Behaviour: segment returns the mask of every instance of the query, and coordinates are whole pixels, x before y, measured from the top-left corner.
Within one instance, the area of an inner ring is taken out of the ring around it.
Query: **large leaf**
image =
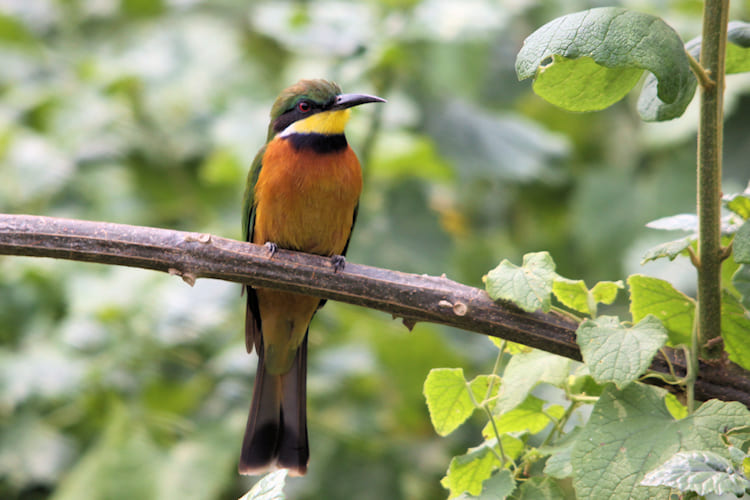
[[[722,201],[727,208],[741,217],[746,220],[750,218],[750,186],[743,191],[745,192],[726,195],[722,198]]]
[[[574,474],[574,486],[580,499],[599,499],[624,500],[635,498],[661,498],[667,489],[641,486],[640,482],[649,471],[666,461],[677,452],[700,449],[725,455],[727,449],[720,436],[728,428],[744,425],[750,420],[750,411],[738,402],[729,403],[713,400],[706,402],[691,415],[676,421],[665,407],[662,390],[640,384],[632,384],[620,392],[612,385],[606,389],[595,406],[588,423],[576,440],[571,457]]]
[[[632,275],[627,279],[631,294],[630,310],[634,321],[638,322],[650,314],[656,316],[668,330],[670,341],[672,345],[684,344],[689,346],[695,313],[695,302],[691,298],[674,288],[670,283],[660,279],[641,275]]]
[[[533,434],[540,432],[551,422],[551,418],[560,418],[564,412],[564,408],[556,404],[544,409],[545,401],[542,400],[530,394],[525,401],[514,409],[506,413],[494,417],[494,427],[492,422],[488,422],[482,431],[483,436],[488,439],[495,437],[494,428],[501,434],[527,432]]]
[[[553,292],[556,298],[564,305],[576,311],[595,316],[598,303],[610,304],[613,303],[620,289],[624,288],[622,281],[613,282],[609,281],[605,281],[599,282],[589,291],[583,280],[572,280],[558,276],[555,276],[553,286]]]
[[[538,350],[529,352],[517,354],[512,357],[503,374],[497,403],[494,409],[494,414],[502,414],[515,408],[525,400],[533,388],[540,383],[547,383],[560,386],[568,377],[571,360]]]
[[[742,296],[741,301],[745,308],[750,309],[750,264],[742,264],[732,276],[732,284],[741,295]]]
[[[743,264],[750,264],[750,219],[747,219],[740,227],[737,232],[734,239],[733,244],[734,258],[736,262]]]
[[[448,435],[465,421],[474,412],[476,400],[482,401],[488,388],[488,376],[477,377],[470,385],[465,381],[463,370],[459,368],[454,369],[444,368],[430,370],[424,384],[424,392],[431,420],[437,433],[442,436]],[[471,388],[472,394],[468,393]]]
[[[516,72],[520,80],[535,77],[534,88],[535,92],[554,104],[572,111],[590,111],[602,109],[621,99],[636,84],[644,70],[654,73],[658,81],[658,95],[661,100],[683,108],[687,106],[695,90],[695,81],[679,35],[661,19],[652,15],[610,7],[592,9],[560,17],[541,27],[527,38],[516,59]]]
[[[690,100],[686,96],[686,102],[665,103],[657,94],[657,79],[652,75],[648,75],[644,82],[638,102],[638,110],[642,118],[647,121],[659,121],[672,119],[681,116]],[[727,74],[744,72],[750,70],[750,24],[735,21],[728,24],[726,60],[725,70]],[[685,44],[685,50],[698,61],[701,48],[701,37],[696,37]],[[697,80],[693,80],[691,84],[693,89],[688,95],[692,96],[697,85]]]
[[[597,282],[591,290],[592,297],[597,303],[612,304],[615,300],[619,292],[619,290],[624,289],[624,284],[621,279],[615,282],[609,281],[605,281]]]
[[[566,498],[564,491],[555,481],[547,477],[537,477],[529,477],[528,480],[524,481],[521,485],[513,494],[511,498],[514,500],[557,500]]]
[[[707,451],[678,452],[666,462],[647,474],[641,484],[649,486],[668,486],[684,492],[692,491],[700,495],[716,494],[721,495],[729,493],[739,496],[743,495],[746,489],[750,488],[750,481],[735,470],[729,460],[715,453]]]
[[[538,252],[524,255],[522,267],[518,267],[505,259],[494,269],[490,271],[486,277],[486,289],[490,297],[494,300],[506,300],[511,301],[526,311],[532,312],[540,309],[545,312],[549,311],[553,285],[555,264],[548,252]]]
[[[484,482],[482,492],[477,500],[502,500],[508,497],[514,490],[516,486],[515,480],[510,470],[505,469],[498,472]]]
[[[649,366],[656,352],[667,340],[666,330],[658,319],[652,315],[648,315],[642,321],[631,327],[626,327],[619,322],[618,318],[610,316],[602,316],[593,320],[585,320],[577,329],[577,340],[584,360],[595,380],[599,383],[613,382],[620,388],[624,388],[639,377]]]
[[[481,494],[483,482],[491,477],[493,470],[500,466],[500,462],[491,448],[483,445],[471,451],[466,454],[454,457],[451,461],[446,476],[442,479],[441,484],[446,488],[450,490],[449,498],[453,498],[465,492],[475,496]]]
[[[724,291],[722,298],[721,323],[721,331],[725,346],[729,359],[746,369],[750,369],[750,313],[743,306],[737,298],[728,292]]]
[[[727,27],[727,51],[725,65],[725,70],[727,74],[738,73],[750,71],[750,23],[735,21],[731,21]]]
[[[583,280],[574,280],[563,278],[558,276],[554,278],[553,287],[553,292],[556,298],[564,305],[574,310],[587,314],[591,314],[591,305],[589,302],[589,291]]]
[[[650,261],[665,257],[669,258],[669,260],[673,260],[687,249],[697,238],[696,236],[689,236],[684,238],[663,243],[653,247],[646,251],[642,257],[641,263],[642,265]]]

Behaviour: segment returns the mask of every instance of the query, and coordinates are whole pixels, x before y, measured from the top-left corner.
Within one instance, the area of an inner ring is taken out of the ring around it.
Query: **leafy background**
[[[639,264],[643,251],[664,238],[643,225],[652,219],[694,210],[695,111],[667,124],[642,124],[630,98],[599,114],[570,114],[546,104],[515,78],[514,59],[524,37],[546,21],[564,13],[602,5],[620,5],[662,16],[687,40],[699,33],[702,2],[689,0],[656,2],[377,0],[365,2],[262,2],[171,0],[0,0],[0,210],[174,228],[240,238],[240,200],[246,170],[264,138],[269,107],[280,89],[302,77],[331,77],[347,91],[371,92],[388,98],[388,105],[357,110],[348,135],[366,167],[366,185],[349,260],[411,272],[441,274],[475,286],[503,257],[518,263],[526,251],[549,250],[561,274],[595,281],[623,279],[628,273],[640,272],[669,279],[690,295],[694,280],[691,268],[676,261]],[[243,310],[237,285],[202,279],[191,289],[178,279],[150,272],[52,260],[2,257],[0,261],[0,497],[10,499],[67,498],[238,498],[255,480],[237,475],[235,467],[252,387],[255,360],[244,352],[242,334]],[[430,367],[462,367],[469,377],[489,370],[497,351],[484,337],[419,323],[412,333],[386,315],[331,302],[318,314],[311,329],[309,407],[312,459],[308,477],[287,480],[288,498],[445,498],[439,482],[451,458],[480,436],[481,425],[465,426],[445,440],[434,435],[421,390]],[[747,179],[750,83],[748,76],[729,77],[724,192],[741,192]],[[733,19],[750,20],[750,2],[733,2]]]

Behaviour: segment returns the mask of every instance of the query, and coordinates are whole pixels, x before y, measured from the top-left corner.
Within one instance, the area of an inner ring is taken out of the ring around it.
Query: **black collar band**
[[[289,140],[294,148],[298,150],[311,150],[318,154],[322,154],[338,152],[346,148],[348,144],[344,134],[336,134],[332,135],[313,133],[294,133],[284,137]]]

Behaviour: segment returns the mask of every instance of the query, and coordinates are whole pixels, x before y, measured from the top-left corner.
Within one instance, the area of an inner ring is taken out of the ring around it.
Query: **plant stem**
[[[703,346],[708,341],[719,336],[721,332],[721,288],[720,273],[721,261],[720,228],[720,210],[723,142],[723,100],[726,46],[729,0],[705,0],[703,17],[703,35],[700,58],[700,62],[711,78],[711,85],[701,81],[700,122],[698,136],[698,198],[699,232],[698,253],[701,261],[698,270],[698,342]],[[719,353],[701,352],[705,358],[717,357]]]
[[[695,407],[695,383],[697,378],[699,365],[698,352],[699,335],[698,334],[698,318],[695,318],[691,336],[691,343],[692,347],[689,349],[685,349],[685,353],[687,368],[687,372],[685,378],[686,389],[687,409],[689,414],[693,414]]]
[[[507,345],[507,341],[503,340],[500,345],[499,352],[496,358],[491,375],[492,375],[489,380],[487,392],[485,398],[485,402],[489,401],[492,395],[492,391],[494,386],[495,379],[500,369],[501,364],[505,349]]]
[[[688,58],[691,69],[700,82],[701,87],[708,87],[714,85],[715,83],[710,77],[708,73],[704,67],[686,50],[686,54]]]

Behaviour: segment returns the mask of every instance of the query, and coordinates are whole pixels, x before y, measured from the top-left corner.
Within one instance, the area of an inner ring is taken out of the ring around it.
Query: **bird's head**
[[[342,134],[349,118],[350,108],[361,104],[373,102],[386,102],[382,98],[364,94],[343,94],[340,87],[336,83],[321,79],[300,80],[300,81],[281,92],[274,104],[271,111],[271,123],[269,129],[269,140],[277,134],[287,135],[294,134],[308,134],[312,133],[329,135]]]

